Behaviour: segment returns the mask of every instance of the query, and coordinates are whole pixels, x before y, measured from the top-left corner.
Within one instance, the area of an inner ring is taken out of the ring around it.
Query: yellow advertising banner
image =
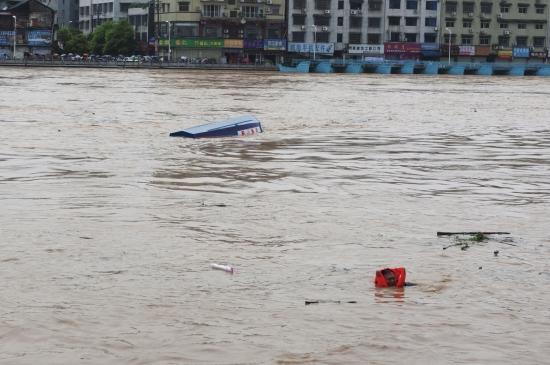
[[[240,49],[244,48],[243,40],[241,39],[224,39],[224,48],[236,48]]]

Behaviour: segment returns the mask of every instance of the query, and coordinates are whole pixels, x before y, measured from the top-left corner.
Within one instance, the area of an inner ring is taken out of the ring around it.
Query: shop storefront
[[[351,58],[358,59],[365,61],[382,61],[384,57],[384,44],[350,44],[348,47],[348,53]]]

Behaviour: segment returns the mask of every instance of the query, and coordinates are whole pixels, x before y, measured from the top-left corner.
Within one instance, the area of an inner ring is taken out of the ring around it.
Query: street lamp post
[[[316,35],[317,29],[316,25],[311,25],[314,31],[314,38],[313,55],[313,59],[315,62],[316,56]]]
[[[168,53],[169,53],[168,57],[168,61],[171,62],[171,36],[170,21],[163,21],[168,24]]]
[[[17,37],[16,30],[16,24],[17,20],[16,15],[12,15],[12,16],[14,20],[14,29],[13,46],[13,58],[15,61],[16,45],[16,35]]]
[[[450,66],[451,62],[451,50],[452,36],[452,32],[449,28],[445,28],[447,29],[445,30],[449,32],[448,49],[448,63]]]

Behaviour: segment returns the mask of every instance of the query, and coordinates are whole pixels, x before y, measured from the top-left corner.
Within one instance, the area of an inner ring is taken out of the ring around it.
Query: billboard
[[[334,52],[334,43],[304,43],[288,42],[288,52],[305,53],[313,53],[314,49],[316,53],[321,54],[325,54],[332,55]]]
[[[264,42],[264,50],[279,51],[284,51],[286,50],[287,44],[286,39],[265,39]]]
[[[13,45],[14,31],[0,31],[0,45]]]
[[[50,46],[52,42],[52,32],[49,30],[29,30],[27,33],[27,42],[29,46]]]
[[[530,48],[526,47],[517,47],[513,48],[513,57],[516,58],[529,58],[530,56]]]
[[[349,44],[348,49],[348,53],[351,54],[384,54],[384,45],[382,44]]]

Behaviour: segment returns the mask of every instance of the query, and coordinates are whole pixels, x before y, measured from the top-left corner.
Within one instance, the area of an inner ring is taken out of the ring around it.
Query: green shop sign
[[[224,39],[217,39],[195,38],[191,39],[179,38],[172,38],[171,41],[171,47],[174,48],[224,48]],[[158,41],[160,46],[168,47],[168,39],[163,38]]]

